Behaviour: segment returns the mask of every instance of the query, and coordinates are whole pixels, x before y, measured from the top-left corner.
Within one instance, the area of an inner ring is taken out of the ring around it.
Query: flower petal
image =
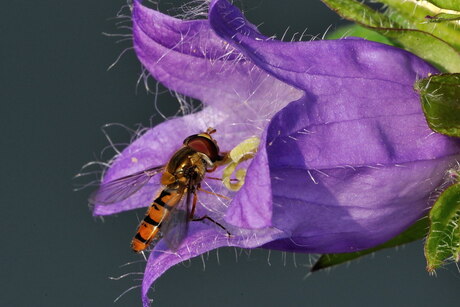
[[[133,13],[133,34],[135,51],[140,61],[155,79],[159,81],[169,88],[185,95],[199,99],[206,105],[220,106],[228,109],[234,105],[238,105],[250,99],[251,108],[255,110],[264,109],[267,99],[274,100],[267,93],[273,93],[273,88],[278,88],[277,97],[290,96],[294,89],[276,79],[254,66],[254,64],[243,59],[240,53],[215,34],[207,20],[190,20],[186,21],[177,19],[148,8],[143,5],[140,0],[134,2]]]
[[[194,222],[190,224],[188,235],[177,251],[173,252],[169,250],[163,241],[159,242],[149,257],[144,276],[142,286],[143,303],[145,307],[150,306],[150,301],[147,295],[150,288],[154,281],[172,266],[176,264],[197,256],[214,249],[225,246],[234,246],[246,248],[254,248],[262,245],[267,242],[273,241],[281,237],[283,233],[275,229],[267,229],[263,231],[253,231],[235,230],[230,237],[215,225],[198,222]]]
[[[260,68],[264,69],[274,76],[309,93],[331,95],[337,94],[337,89],[359,87],[354,93],[360,95],[360,89],[365,88],[370,91],[384,92],[385,88],[395,89],[395,84],[402,88],[407,87],[413,88],[414,77],[425,76],[429,73],[436,73],[435,69],[421,59],[406,51],[390,46],[361,39],[324,40],[307,42],[284,42],[267,39],[254,30],[253,25],[249,23],[238,9],[225,0],[213,0],[210,5],[209,22],[218,35],[230,43]]]
[[[432,133],[427,127],[423,115],[419,113],[395,116],[364,117],[353,121],[323,122],[315,120],[311,123],[311,117],[316,118],[316,109],[334,106],[334,98],[322,97],[316,101],[306,99],[292,103],[277,114],[268,128],[266,143],[272,181],[273,201],[273,217],[272,225],[291,234],[290,239],[269,243],[266,247],[287,250],[320,253],[349,252],[371,247],[388,240],[408,227],[424,214],[429,207],[430,194],[441,184],[446,170],[460,157],[460,141]]]

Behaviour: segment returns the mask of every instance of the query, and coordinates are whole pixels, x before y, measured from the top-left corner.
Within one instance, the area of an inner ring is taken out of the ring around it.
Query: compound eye
[[[215,161],[219,158],[218,154],[219,150],[217,146],[214,142],[207,138],[200,136],[193,136],[189,137],[186,143],[183,143],[187,146],[198,152],[205,154],[211,161]]]
[[[187,145],[192,138],[198,137],[198,135],[196,134],[194,135],[188,136],[185,140],[184,138],[183,144],[186,145]]]

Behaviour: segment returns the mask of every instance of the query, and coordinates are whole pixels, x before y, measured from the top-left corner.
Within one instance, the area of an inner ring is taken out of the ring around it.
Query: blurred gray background
[[[108,159],[112,153],[108,150],[101,158],[101,152],[108,144],[100,128],[107,123],[120,123],[134,129],[138,123],[147,126],[161,122],[154,108],[154,95],[147,94],[142,84],[136,87],[141,68],[132,50],[128,50],[111,70],[106,70],[130,44],[130,40],[116,43],[121,37],[105,37],[102,33],[128,33],[116,29],[114,17],[125,0],[97,1],[17,0],[4,2],[0,24],[1,39],[0,58],[1,132],[2,193],[0,275],[0,306],[141,306],[140,287],[128,292],[115,303],[115,299],[126,290],[140,284],[141,275],[131,275],[118,281],[108,279],[132,272],[143,272],[144,260],[130,251],[129,244],[138,221],[144,210],[107,217],[103,221],[93,218],[87,204],[90,189],[74,192],[76,186],[90,180],[72,180],[83,164],[93,160]],[[460,274],[454,265],[439,270],[437,277],[429,277],[425,270],[422,244],[418,242],[397,250],[390,250],[332,270],[307,276],[310,257],[263,250],[244,251],[227,248],[205,255],[205,270],[201,258],[171,269],[156,284],[150,296],[154,298],[154,306],[375,306],[457,306],[460,299]],[[288,26],[287,39],[307,29],[306,34],[321,35],[332,24],[332,29],[344,22],[317,0],[304,1],[298,0],[244,0],[240,5],[253,23],[258,24],[265,34],[282,36]],[[159,96],[158,105],[166,116],[174,114],[178,103],[166,93]],[[125,143],[130,137],[124,129],[113,127],[107,130],[116,142]],[[178,3],[173,1],[162,1],[160,6],[166,10]]]

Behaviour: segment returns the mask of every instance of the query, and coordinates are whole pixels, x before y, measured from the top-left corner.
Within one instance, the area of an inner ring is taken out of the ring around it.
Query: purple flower
[[[153,77],[171,89],[202,101],[204,109],[197,113],[167,121],[151,129],[127,147],[106,172],[105,182],[157,165],[164,164],[187,136],[213,127],[217,129],[215,136],[222,151],[228,151],[243,140],[253,136],[262,138],[257,155],[249,162],[245,185],[237,193],[227,191],[219,181],[206,180],[204,188],[230,197],[231,201],[201,192],[196,216],[207,214],[223,224],[233,234],[230,238],[222,229],[211,223],[191,222],[188,234],[176,252],[169,251],[161,240],[150,255],[143,280],[143,305],[150,304],[146,294],[154,280],[175,264],[221,246],[260,247],[298,252],[317,253],[349,252],[373,247],[400,233],[426,213],[431,192],[441,183],[443,175],[453,162],[460,157],[460,142],[431,132],[426,123],[413,85],[415,80],[436,72],[431,66],[412,54],[397,48],[359,39],[286,43],[270,39],[260,34],[255,26],[246,21],[240,11],[225,0],[212,0],[207,20],[180,20],[147,8],[138,0],[133,3],[133,29],[135,50],[140,60]],[[149,205],[160,184],[156,176],[141,190],[129,198],[116,204],[95,206],[94,215],[106,215]]]

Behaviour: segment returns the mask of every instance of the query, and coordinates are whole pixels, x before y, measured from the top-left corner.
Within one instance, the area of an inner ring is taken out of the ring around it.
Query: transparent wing
[[[186,188],[182,193],[186,194],[182,198],[180,202],[172,209],[168,217],[162,224],[161,229],[163,236],[169,249],[173,251],[177,250],[184,238],[187,234],[188,230],[188,226],[190,211],[191,206],[193,197],[192,188]]]
[[[136,173],[119,178],[101,185],[98,190],[91,194],[89,201],[92,204],[112,204],[123,200],[128,198],[134,194],[138,191],[155,175],[163,171],[165,166],[155,166]]]

